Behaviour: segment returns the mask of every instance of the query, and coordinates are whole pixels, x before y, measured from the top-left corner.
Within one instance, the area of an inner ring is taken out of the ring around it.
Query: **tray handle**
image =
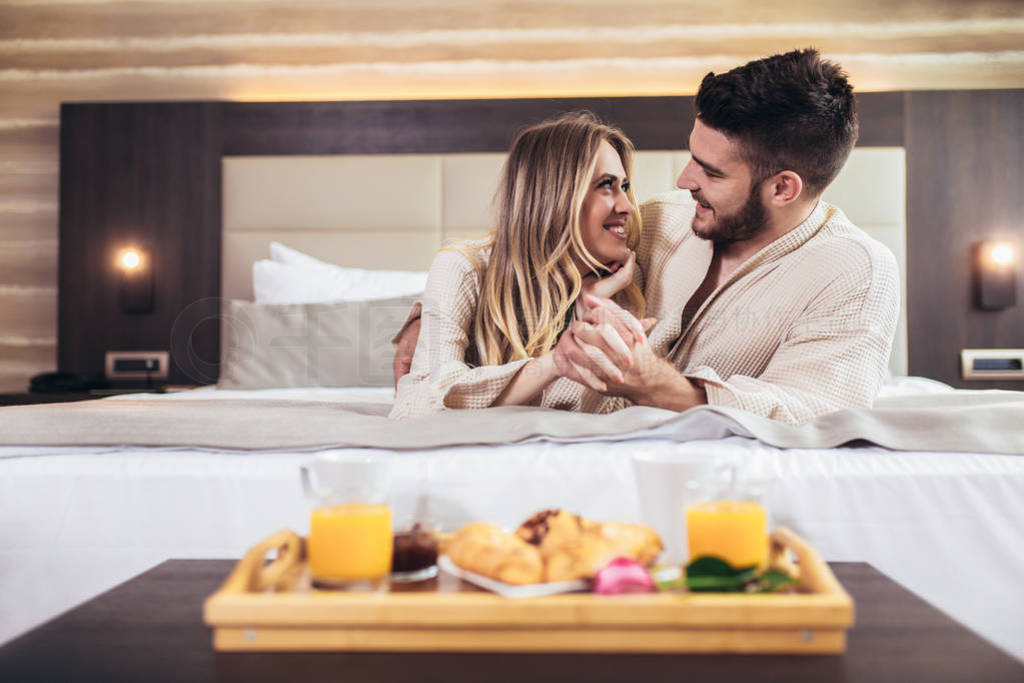
[[[294,568],[302,560],[303,541],[294,531],[282,529],[251,548],[237,565],[222,587],[222,591],[241,593],[263,591],[275,585],[286,573]],[[275,548],[278,552],[277,556],[269,565],[265,564],[266,555]]]
[[[786,551],[792,551],[798,559],[798,585],[809,592],[847,595],[845,591],[819,553],[809,544],[794,532],[784,527],[779,527],[770,534],[772,564],[784,570],[790,569],[794,566],[786,556]]]

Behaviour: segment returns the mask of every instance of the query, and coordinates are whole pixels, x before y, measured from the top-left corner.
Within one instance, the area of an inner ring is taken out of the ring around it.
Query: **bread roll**
[[[544,566],[539,550],[516,536],[506,532],[491,523],[477,522],[464,526],[455,533],[447,545],[447,553],[453,562],[463,569],[511,584],[517,585],[538,583],[544,580]]]

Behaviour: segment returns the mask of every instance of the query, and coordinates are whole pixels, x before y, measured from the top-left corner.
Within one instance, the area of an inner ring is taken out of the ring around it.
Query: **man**
[[[702,404],[732,406],[794,424],[840,408],[870,405],[886,373],[899,306],[897,268],[890,252],[851,224],[842,212],[819,199],[843,166],[855,142],[858,130],[853,91],[839,67],[821,59],[815,50],[801,50],[757,60],[722,75],[707,74],[696,96],[697,119],[689,138],[692,159],[676,182],[681,190],[643,203],[644,238],[637,252],[648,313],[661,321],[633,346],[632,363],[623,363],[604,339],[600,325],[613,326],[629,341],[638,323],[608,299],[587,298],[589,310],[562,335],[554,355],[562,374],[638,404],[680,411]],[[623,375],[621,383],[608,368],[612,365]]]

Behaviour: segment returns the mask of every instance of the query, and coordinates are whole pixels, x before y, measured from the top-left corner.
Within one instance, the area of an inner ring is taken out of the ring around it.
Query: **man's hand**
[[[410,372],[412,360],[420,332],[421,319],[417,318],[406,326],[402,333],[396,346],[396,350],[393,362],[393,368],[394,380],[396,387],[398,382],[401,377]]]

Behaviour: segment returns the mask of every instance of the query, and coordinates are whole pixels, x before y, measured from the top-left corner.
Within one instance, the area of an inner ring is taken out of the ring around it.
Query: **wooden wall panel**
[[[39,341],[50,346],[54,345],[55,340],[50,332],[53,328],[57,312],[58,291],[52,286],[43,286],[0,285],[0,319],[11,320],[0,333],[0,342],[15,348],[21,347]]]
[[[20,202],[5,203],[0,200],[0,243],[15,242],[32,242],[49,243],[53,249],[52,257],[56,259],[56,242],[58,234],[58,204],[56,198],[52,201],[39,205],[26,205]],[[36,285],[56,286],[56,278],[30,283]]]
[[[62,294],[58,314],[58,368],[78,372],[101,372],[106,349],[169,350],[176,321],[191,305],[220,291],[220,234],[209,228],[220,223],[219,107],[211,103],[184,103],[162,105],[65,105],[62,110],[61,223],[59,288]],[[154,312],[140,315],[122,314],[117,307],[117,271],[114,265],[119,249],[137,244],[152,254],[155,285]],[[183,339],[200,358],[217,359],[218,349],[216,335],[201,335],[191,340],[187,333],[196,322],[187,321]],[[198,380],[172,364],[170,383],[193,383]]]
[[[57,120],[3,121],[0,103],[0,390],[24,391],[32,375],[54,369],[56,354],[57,261],[57,201],[58,171]]]
[[[528,97],[567,95],[692,94],[704,73],[727,69],[756,57],[811,45],[840,58],[860,89],[1021,87],[1023,12],[1014,0],[921,0],[912,3],[866,0],[856,3],[823,3],[806,0],[761,6],[740,0],[721,0],[712,8],[671,0],[647,0],[624,5],[614,0],[530,0],[515,3],[436,0],[426,9],[419,0],[391,0],[382,4],[350,2],[147,2],[143,3],[78,0],[69,4],[21,1],[0,8],[0,79],[10,92],[9,107],[28,112],[57,92],[72,93],[63,99],[83,99],[89,87],[126,100],[165,96],[176,98],[218,97],[250,100]]]
[[[0,286],[33,287],[42,287],[56,293],[55,285],[38,285],[39,282],[57,283],[57,251],[58,243],[56,239],[50,240],[35,239],[25,240],[0,240],[0,272],[2,279]]]
[[[1024,247],[1024,90],[971,92],[921,92],[907,93],[908,260],[909,364],[911,374],[925,375],[959,387],[1021,389],[1023,382],[967,382],[960,379],[959,354],[962,348],[1024,348],[1024,269],[1018,252],[1018,306],[1000,311],[980,311],[972,305],[970,246],[987,237],[1011,237]]]
[[[27,391],[30,375],[50,371],[55,367],[56,351],[56,340],[52,338],[42,339],[26,339],[19,343],[12,343],[10,339],[0,338],[0,346],[3,350],[0,356],[0,386],[6,385],[19,392]],[[51,299],[51,306],[55,308],[56,300],[55,294]],[[56,325],[51,321],[51,326]]]

